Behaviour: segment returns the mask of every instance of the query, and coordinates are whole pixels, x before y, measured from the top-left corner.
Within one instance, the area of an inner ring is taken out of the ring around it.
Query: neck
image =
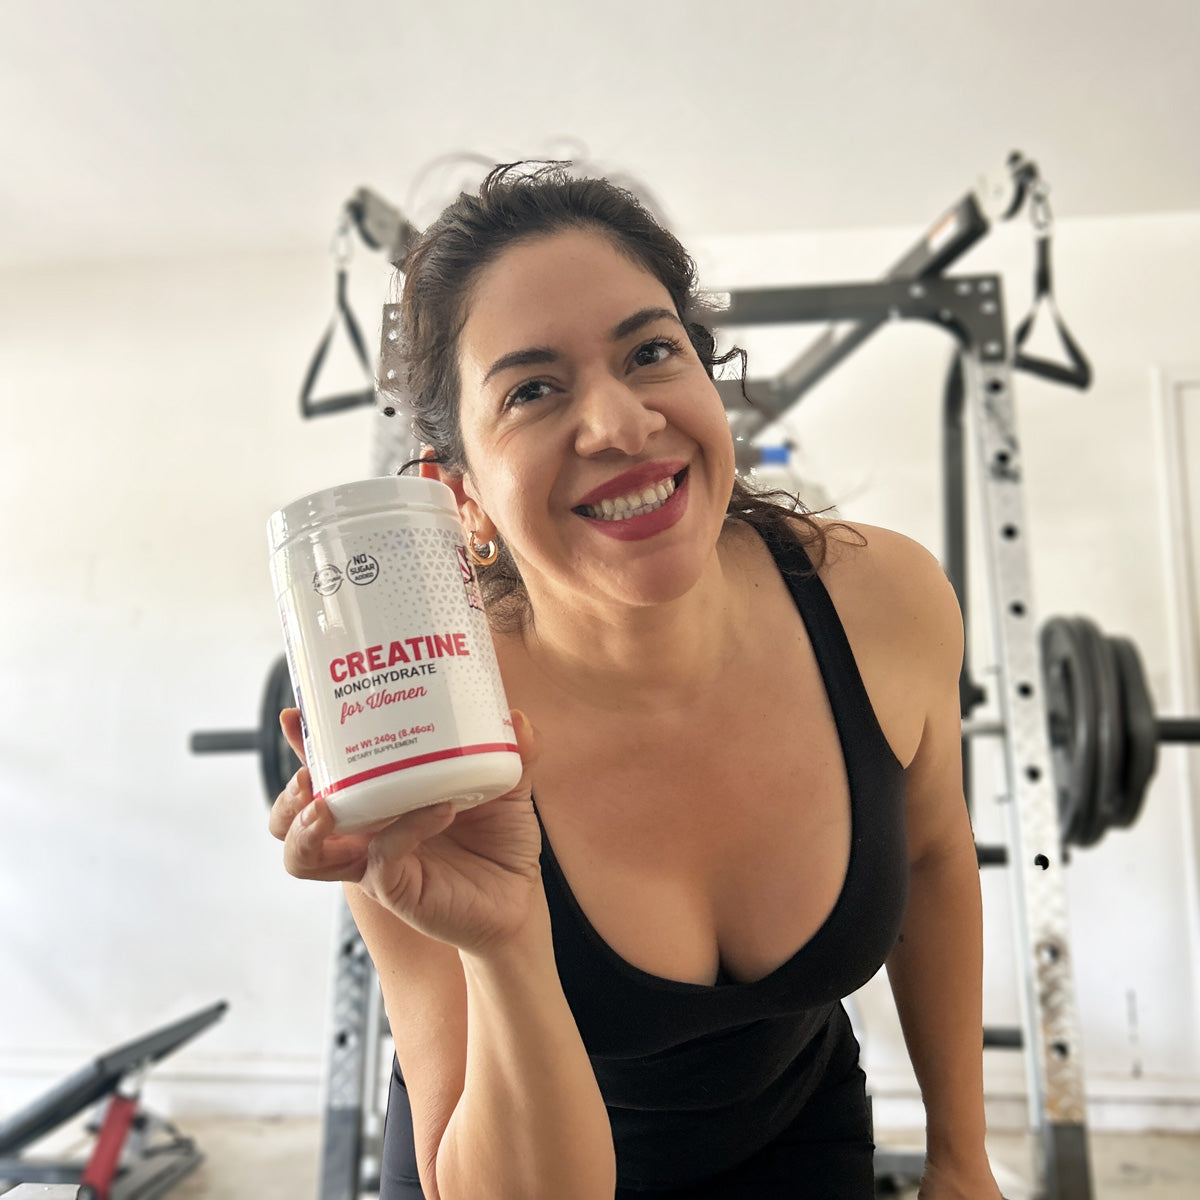
[[[738,554],[722,540],[695,586],[674,601],[649,607],[582,611],[545,597],[531,597],[533,614],[519,638],[520,652],[530,667],[562,698],[608,712],[660,712],[690,705],[708,689],[728,679],[728,671],[747,645],[745,589],[737,584],[744,575],[736,566]]]

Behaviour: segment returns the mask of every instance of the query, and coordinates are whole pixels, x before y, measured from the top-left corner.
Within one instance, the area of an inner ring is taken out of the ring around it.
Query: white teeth
[[[605,499],[593,506],[585,506],[583,510],[586,514],[594,519],[613,520],[622,520],[654,511],[669,499],[675,490],[674,478],[669,478],[661,482],[625,496],[612,499]]]

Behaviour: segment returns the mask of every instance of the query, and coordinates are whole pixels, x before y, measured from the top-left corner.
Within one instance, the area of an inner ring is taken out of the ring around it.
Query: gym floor
[[[168,1194],[174,1200],[315,1200],[320,1126],[319,1119],[239,1120],[208,1118],[179,1119],[180,1131],[195,1140],[207,1160]],[[1200,1195],[1200,1134],[1178,1135],[1099,1134],[1091,1132],[1094,1200],[1196,1200]],[[1029,1184],[1030,1141],[1022,1134],[996,1134],[989,1137],[989,1149],[998,1181],[1008,1200],[1031,1200]],[[919,1136],[880,1132],[879,1141],[892,1150],[921,1145]],[[915,1200],[915,1189],[902,1194],[902,1200]]]

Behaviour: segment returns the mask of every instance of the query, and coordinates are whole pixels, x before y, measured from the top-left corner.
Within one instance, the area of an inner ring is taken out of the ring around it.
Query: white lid
[[[304,496],[273,513],[268,522],[268,536],[272,552],[301,532],[349,516],[388,510],[401,511],[423,510],[458,516],[454,494],[449,487],[437,480],[413,476],[390,475],[345,483]]]

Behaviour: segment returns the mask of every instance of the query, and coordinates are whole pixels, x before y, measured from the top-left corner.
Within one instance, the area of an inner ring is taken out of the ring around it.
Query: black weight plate
[[[1094,793],[1097,764],[1094,709],[1096,696],[1090,659],[1081,645],[1076,631],[1069,618],[1053,617],[1044,624],[1040,636],[1040,645],[1052,768],[1056,787],[1060,836],[1064,844],[1082,844],[1080,839],[1088,830],[1088,806]]]
[[[1123,637],[1109,637],[1108,642],[1121,686],[1125,749],[1121,776],[1122,806],[1115,823],[1122,827],[1130,827],[1139,817],[1150,781],[1156,772],[1158,757],[1157,722],[1140,655],[1134,642]]]
[[[280,656],[271,667],[264,692],[259,725],[262,778],[268,804],[272,804],[301,764],[282,733],[279,722],[279,715],[284,708],[296,707],[285,655]]]
[[[1116,668],[1105,637],[1097,625],[1088,618],[1080,616],[1072,620],[1082,646],[1091,661],[1095,701],[1092,709],[1095,718],[1096,764],[1095,788],[1088,809],[1088,820],[1079,845],[1089,846],[1096,844],[1116,821],[1120,811],[1120,775],[1124,750],[1121,696]]]

